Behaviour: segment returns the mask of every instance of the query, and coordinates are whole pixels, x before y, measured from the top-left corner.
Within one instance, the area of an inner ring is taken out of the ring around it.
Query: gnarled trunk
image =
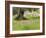
[[[24,9],[22,8],[21,7],[18,15],[16,18],[16,19],[21,20],[21,19],[25,19],[24,14]]]

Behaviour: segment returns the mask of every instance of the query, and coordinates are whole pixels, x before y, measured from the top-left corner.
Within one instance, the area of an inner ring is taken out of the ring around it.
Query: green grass
[[[17,20],[19,21],[15,20],[15,16],[13,16],[12,27],[12,29],[13,31],[18,30],[39,30],[40,28],[40,17],[36,17],[28,15],[29,16],[25,16],[30,20]]]

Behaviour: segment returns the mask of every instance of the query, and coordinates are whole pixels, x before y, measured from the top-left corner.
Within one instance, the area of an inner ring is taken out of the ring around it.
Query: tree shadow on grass
[[[28,18],[24,17],[17,17],[13,20],[28,20]]]

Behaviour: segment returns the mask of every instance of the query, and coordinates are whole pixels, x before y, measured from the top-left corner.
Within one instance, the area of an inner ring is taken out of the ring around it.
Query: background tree
[[[13,15],[14,15],[18,14],[17,15],[16,19],[26,19],[26,17],[24,17],[24,12],[28,10],[30,13],[34,13],[35,10],[38,14],[39,10],[38,8],[25,8],[13,7]]]

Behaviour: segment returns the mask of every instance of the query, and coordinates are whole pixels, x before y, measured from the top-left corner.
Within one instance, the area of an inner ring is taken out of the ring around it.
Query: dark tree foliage
[[[17,15],[16,19],[26,19],[24,16],[24,11],[27,11],[28,9],[29,12],[36,11],[38,14],[39,10],[38,8],[23,8],[13,7],[13,15],[14,15],[18,14]]]
[[[18,14],[19,8],[18,7],[14,8],[16,7],[13,7],[13,15],[14,15]]]

